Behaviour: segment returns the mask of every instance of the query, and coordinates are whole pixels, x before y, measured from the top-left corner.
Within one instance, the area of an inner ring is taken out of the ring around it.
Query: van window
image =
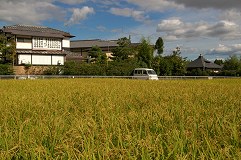
[[[147,75],[147,71],[145,70],[143,70],[143,74],[146,75]]]
[[[148,70],[148,74],[155,74],[157,73],[153,70]]]
[[[136,74],[142,74],[142,70],[136,70]]]

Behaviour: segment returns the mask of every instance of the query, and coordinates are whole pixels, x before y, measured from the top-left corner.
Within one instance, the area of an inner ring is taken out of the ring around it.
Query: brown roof
[[[37,50],[17,50],[16,53],[19,54],[35,54],[50,55],[65,55],[72,54],[72,52],[68,51],[60,51],[62,50],[54,51],[49,51],[43,50],[45,51]]]
[[[66,32],[55,29],[54,29],[47,27],[39,26],[21,25],[14,25],[12,26],[4,26],[2,30],[6,33],[10,33],[14,35],[20,35],[31,36],[48,37],[58,38],[71,37],[75,37]]]
[[[71,41],[70,44],[70,48],[90,48],[94,46],[105,47],[116,47],[120,45],[118,45],[116,40],[105,40],[95,39],[93,40],[79,40]]]

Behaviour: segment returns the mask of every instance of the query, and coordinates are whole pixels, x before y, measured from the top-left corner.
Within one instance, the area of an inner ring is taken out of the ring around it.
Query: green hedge
[[[0,64],[0,75],[13,75],[14,73],[12,66],[8,64]]]
[[[145,67],[135,59],[127,59],[129,60],[117,61],[112,61],[105,64],[101,64],[93,63],[95,64],[85,63],[81,63],[72,61],[66,62],[64,67],[63,70],[63,74],[66,75],[84,75],[103,76],[127,76],[131,75],[132,70],[135,68],[141,67]]]

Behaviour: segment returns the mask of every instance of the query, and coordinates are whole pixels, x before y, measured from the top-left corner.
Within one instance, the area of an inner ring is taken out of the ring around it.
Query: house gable
[[[2,32],[7,36],[14,36],[16,43],[16,51],[17,57],[15,65],[23,65],[27,64],[36,65],[64,65],[65,58],[69,51],[70,45],[70,38],[75,37],[70,34],[66,32],[51,28],[42,26],[19,25],[15,25],[11,26],[7,26],[3,27]]]

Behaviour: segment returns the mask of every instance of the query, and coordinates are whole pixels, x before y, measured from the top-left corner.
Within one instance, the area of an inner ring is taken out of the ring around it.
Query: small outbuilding
[[[219,65],[207,60],[208,59],[205,59],[200,53],[200,56],[196,59],[188,64],[187,66],[187,70],[190,70],[188,71],[195,69],[202,69],[200,70],[205,71],[209,70],[207,71],[219,72],[222,68],[223,67]]]

